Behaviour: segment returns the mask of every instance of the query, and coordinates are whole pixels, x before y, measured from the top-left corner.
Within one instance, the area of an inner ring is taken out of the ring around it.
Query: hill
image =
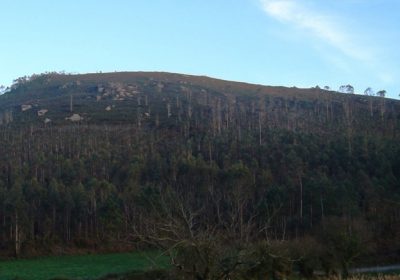
[[[168,113],[168,103],[173,111],[175,105],[185,107],[190,99],[192,107],[202,106],[211,107],[220,102],[219,109],[223,111],[231,110],[235,106],[250,106],[253,114],[264,112],[268,115],[269,111],[283,109],[287,119],[294,118],[298,121],[315,122],[312,117],[307,120],[296,115],[300,111],[311,109],[315,114],[324,115],[326,119],[333,118],[351,118],[351,114],[356,110],[356,114],[371,115],[383,115],[387,118],[395,118],[399,108],[399,103],[393,100],[381,99],[369,96],[349,95],[315,88],[311,89],[304,89],[277,87],[272,87],[220,80],[204,77],[155,72],[116,73],[75,75],[50,74],[36,75],[31,78],[19,78],[13,87],[13,91],[1,97],[0,109],[4,112],[13,112],[13,118],[22,123],[26,121],[32,123],[42,120],[34,117],[41,110],[49,110],[45,114],[51,117],[57,124],[61,124],[73,113],[87,115],[86,123],[95,123],[100,121],[131,122],[153,108],[157,114],[163,117]],[[347,120],[351,122],[359,120],[361,116],[357,115],[357,118]]]
[[[371,256],[379,256],[382,262],[399,260],[400,202],[400,102],[390,99],[333,92],[316,88],[308,89],[273,87],[226,81],[203,77],[166,73],[134,72],[75,75],[47,74],[18,79],[10,92],[0,96],[0,208],[0,244],[3,254],[43,254],[65,248],[81,248],[93,250],[117,249],[116,244],[139,247],[143,238],[151,236],[159,241],[150,240],[153,247],[167,238],[179,242],[188,236],[202,236],[212,228],[212,232],[238,242],[249,242],[259,240],[313,240],[328,263],[348,263],[361,256],[362,262],[371,262]]]

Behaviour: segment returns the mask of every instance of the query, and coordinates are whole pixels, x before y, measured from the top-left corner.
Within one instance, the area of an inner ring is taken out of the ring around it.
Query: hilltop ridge
[[[286,128],[306,127],[310,123],[317,126],[336,124],[344,122],[365,128],[366,122],[371,126],[378,126],[377,120],[384,118],[396,119],[400,106],[400,102],[390,99],[341,93],[315,88],[305,89],[267,86],[221,80],[208,77],[159,72],[114,72],[71,75],[52,73],[17,79],[10,92],[0,96],[0,123],[24,123],[65,124],[69,122],[100,123],[107,121],[111,123],[145,123],[150,124],[163,123],[172,118],[186,118],[194,112],[218,111],[219,119],[227,121],[231,113],[239,108],[246,112],[244,117],[257,122],[258,114],[268,122],[275,120],[275,125],[281,124],[284,118]]]

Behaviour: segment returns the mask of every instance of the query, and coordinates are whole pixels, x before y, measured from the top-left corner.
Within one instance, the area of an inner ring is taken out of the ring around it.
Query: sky
[[[400,0],[144,0],[0,0],[0,85],[10,85],[17,77],[50,71],[64,71],[70,73],[129,71],[161,71],[210,76],[223,79],[268,85],[277,85],[302,87],[327,86],[336,91],[340,85],[352,84],[357,93],[363,93],[368,86],[376,91],[386,89],[387,97],[400,98]]]

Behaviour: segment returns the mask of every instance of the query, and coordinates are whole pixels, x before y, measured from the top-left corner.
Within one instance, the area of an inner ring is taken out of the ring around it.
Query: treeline
[[[301,236],[319,226],[325,217],[341,217],[348,220],[359,219],[367,221],[382,249],[394,248],[400,219],[399,194],[400,148],[396,139],[360,136],[354,138],[351,154],[346,137],[340,136],[330,139],[321,136],[278,130],[268,131],[261,146],[251,135],[243,135],[241,143],[228,135],[211,136],[194,134],[188,138],[182,137],[179,132],[163,129],[144,131],[135,126],[107,127],[74,126],[61,128],[11,130],[6,128],[1,130],[0,195],[1,240],[3,248],[12,246],[17,252],[27,244],[51,244],[75,242],[100,242],[104,240],[131,240],[133,228],[145,231],[148,224],[146,216],[148,212],[144,201],[167,190],[174,190],[191,210],[202,209],[204,222],[232,228],[239,237],[246,239],[253,238],[255,233],[273,239],[288,239]]]

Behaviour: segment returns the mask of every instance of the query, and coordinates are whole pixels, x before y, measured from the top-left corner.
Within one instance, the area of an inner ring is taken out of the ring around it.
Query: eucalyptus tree
[[[380,96],[381,101],[380,108],[381,116],[382,121],[385,113],[385,97],[387,92],[385,91],[387,90],[381,90],[376,93],[376,94],[379,98]]]
[[[374,90],[370,87],[369,87],[364,91],[364,95],[369,96],[369,104],[370,112],[370,116],[373,117],[373,100],[372,96],[376,95],[375,94]]]
[[[339,92],[344,93],[350,94],[354,94],[354,87],[352,85],[348,84],[349,85],[341,85],[339,88]]]

